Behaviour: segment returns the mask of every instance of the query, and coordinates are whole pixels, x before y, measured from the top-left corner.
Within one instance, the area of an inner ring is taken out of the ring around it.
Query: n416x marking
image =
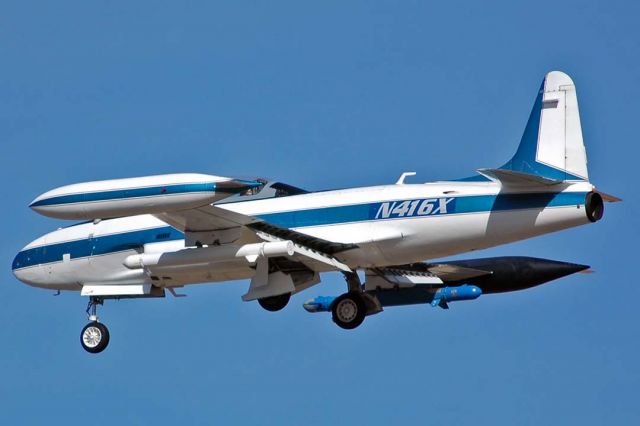
[[[398,201],[380,203],[375,219],[382,219],[406,217],[434,215],[441,214],[445,214],[451,211],[455,203],[453,198],[435,198],[431,199]]]

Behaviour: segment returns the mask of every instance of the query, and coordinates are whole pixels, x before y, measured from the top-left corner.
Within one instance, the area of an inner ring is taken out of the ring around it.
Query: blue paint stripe
[[[556,193],[491,195],[456,197],[453,204],[450,204],[447,214],[455,214],[525,209],[577,205],[584,204],[586,193]],[[294,228],[335,224],[364,221],[375,220],[382,202],[374,203],[284,212],[259,215],[260,218],[271,224],[288,228]]]
[[[183,239],[185,234],[169,226],[97,237],[95,238],[64,242],[31,248],[20,252],[15,258],[12,265],[13,270],[41,264],[62,261],[63,254],[69,254],[71,259],[108,254],[110,253],[139,248],[148,243]]]
[[[194,184],[181,184],[128,189],[93,192],[56,196],[39,200],[31,204],[29,207],[46,206],[86,202],[104,201],[122,199],[163,195],[169,195],[200,192],[214,192],[216,189],[216,183],[198,183]]]
[[[82,240],[59,243],[29,249],[19,252],[11,268],[16,269],[42,264],[61,261],[63,254],[69,253],[72,259],[96,255],[101,255],[141,247],[146,243],[184,239],[184,234],[171,226],[123,233]],[[448,204],[447,214],[471,213],[579,205],[585,204],[586,192],[578,193],[559,193],[490,195],[455,197],[454,202]],[[375,220],[382,202],[372,203],[267,214],[258,216],[268,222],[281,227],[292,228]]]

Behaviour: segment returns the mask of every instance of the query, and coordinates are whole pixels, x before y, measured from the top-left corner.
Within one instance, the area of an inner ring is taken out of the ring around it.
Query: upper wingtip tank
[[[44,193],[34,199],[29,205],[31,209],[42,215],[55,218],[80,220],[160,213],[173,210],[193,208],[211,203],[235,193],[241,192],[261,185],[259,181],[236,179],[219,176],[189,173],[191,174],[174,174],[87,182],[59,187]]]

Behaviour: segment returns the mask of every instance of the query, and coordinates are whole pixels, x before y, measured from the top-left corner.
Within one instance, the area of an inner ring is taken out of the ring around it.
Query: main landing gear
[[[106,326],[98,321],[97,312],[97,305],[103,305],[103,299],[101,298],[92,296],[90,298],[88,306],[86,311],[90,322],[82,330],[80,337],[80,341],[83,348],[90,353],[98,353],[103,351],[107,346],[109,342],[109,332]]]
[[[353,272],[351,273],[344,273],[348,288],[348,292],[343,294],[334,300],[331,304],[332,320],[340,327],[344,329],[353,329],[361,325],[367,315],[371,315],[383,311],[378,301],[365,293],[357,273]]]
[[[366,307],[363,298],[359,292],[348,292],[338,297],[331,305],[332,319],[338,326],[344,329],[353,329],[361,325],[365,318],[366,314]]]

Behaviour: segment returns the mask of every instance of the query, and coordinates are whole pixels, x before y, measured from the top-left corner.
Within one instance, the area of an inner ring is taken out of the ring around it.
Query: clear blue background
[[[0,424],[229,424],[424,423],[435,424],[640,424],[637,242],[639,234],[637,191],[640,39],[638,2],[553,1],[525,2],[326,1],[322,2],[3,2],[0,8],[0,133],[2,213],[0,327]],[[306,314],[300,304],[316,294],[339,294],[345,289],[340,275],[326,274],[323,284],[293,298],[286,310],[274,315],[241,300],[247,281],[187,288],[188,298],[110,302],[100,311],[113,336],[109,349],[98,357],[86,354],[78,344],[86,300],[75,293],[59,296],[20,284],[9,270],[13,255],[30,240],[63,224],[34,214],[26,207],[36,195],[58,186],[81,181],[175,172],[196,172],[240,176],[262,175],[313,190],[392,183],[402,171],[417,170],[414,182],[467,176],[477,168],[501,165],[515,150],[543,75],[554,68],[570,73],[576,82],[592,180],[600,189],[621,196],[626,202],[609,206],[601,223],[481,252],[475,256],[528,255],[591,264],[597,273],[573,276],[532,290],[455,303],[449,312],[422,306],[389,309],[350,333],[335,327],[328,314]]]

